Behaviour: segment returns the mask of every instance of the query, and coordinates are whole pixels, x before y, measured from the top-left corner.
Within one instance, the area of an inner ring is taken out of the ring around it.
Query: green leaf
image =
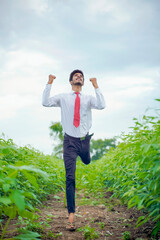
[[[156,225],[152,233],[153,236],[156,236],[160,228],[160,222],[159,220],[156,224]]]
[[[41,235],[39,233],[26,230],[24,230],[23,233],[15,237],[13,237],[14,239],[23,240],[35,240],[39,239],[39,238]]]
[[[31,184],[37,189],[39,189],[39,187],[37,183],[37,181],[35,177],[29,173],[27,171],[23,170],[23,173]]]
[[[145,216],[140,216],[137,221],[137,225],[142,219],[143,221],[145,218]]]
[[[45,178],[47,178],[49,176],[46,172],[41,170],[37,168],[33,168],[35,167],[30,165],[31,166],[24,165],[22,166],[18,166],[8,165],[8,167],[18,170],[22,170],[20,171],[26,170],[38,173]]]
[[[140,222],[140,223],[136,225],[136,229],[137,228],[142,225],[149,221],[149,217],[147,217],[145,218],[144,216],[144,220]]]
[[[145,198],[143,198],[139,201],[138,202],[138,208],[139,210],[143,208],[144,208],[143,201],[144,203]]]
[[[160,214],[155,218],[152,220],[155,221],[155,222],[160,219]]]
[[[136,194],[135,196],[131,198],[128,202],[128,207],[130,208],[136,205],[137,205],[138,201],[138,196]]]
[[[146,205],[147,209],[152,203],[155,203],[155,200],[150,200]]]
[[[144,153],[148,152],[151,146],[151,144],[144,144],[143,147],[144,150],[143,151]]]
[[[3,188],[4,192],[8,192],[8,191],[10,188],[10,184],[3,184]]]
[[[158,214],[160,209],[158,208],[154,209],[149,215],[149,217],[153,216],[155,213],[157,216],[157,212]]]
[[[2,203],[6,205],[12,204],[10,203],[12,202],[9,197],[0,197],[0,203]]]
[[[4,208],[3,209],[4,214],[8,216],[12,219],[14,219],[16,217],[17,213],[17,207],[15,206],[8,206]]]
[[[36,195],[32,192],[27,192],[23,193],[24,196],[31,199],[34,199],[40,203],[41,203],[38,199]]]
[[[21,217],[27,218],[31,220],[33,219],[34,215],[34,213],[27,210],[23,210],[25,211],[19,213]]]
[[[59,196],[55,195],[54,198],[59,200],[60,199],[61,199]]]
[[[11,195],[10,197],[16,205],[20,211],[23,211],[25,209],[25,205],[24,196],[22,194],[20,190],[14,190]]]

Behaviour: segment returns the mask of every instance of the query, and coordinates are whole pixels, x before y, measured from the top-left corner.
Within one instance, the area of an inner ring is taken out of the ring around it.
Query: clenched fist
[[[98,88],[97,79],[95,78],[90,78],[90,82],[91,81],[94,88]]]
[[[56,77],[55,75],[51,75],[50,73],[49,77],[48,84],[52,84],[54,80]]]

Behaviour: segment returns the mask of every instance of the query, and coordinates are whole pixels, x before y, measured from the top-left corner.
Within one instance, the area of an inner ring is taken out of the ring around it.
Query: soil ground
[[[121,204],[120,200],[116,199],[110,199],[111,193],[108,193],[104,196],[103,201],[99,200],[95,200],[97,196],[95,198],[91,197],[84,197],[84,193],[76,193],[76,210],[75,217],[76,231],[72,232],[66,230],[66,226],[68,218],[67,208],[64,205],[64,193],[62,192],[55,196],[51,195],[47,201],[43,202],[43,205],[38,213],[39,217],[35,222],[35,226],[30,226],[30,230],[39,232],[41,235],[41,239],[48,240],[54,239],[63,240],[81,240],[85,239],[84,232],[86,231],[78,231],[80,227],[81,229],[89,227],[88,234],[90,234],[90,239],[96,239],[92,237],[96,233],[98,233],[97,239],[110,240],[120,240],[124,239],[139,240],[151,240],[151,230],[154,226],[150,223],[147,223],[139,228],[135,228],[138,217],[143,214],[135,209],[128,209],[127,206]],[[23,226],[23,224],[16,226],[17,220],[13,220],[8,227],[7,232],[4,239],[8,239],[12,237],[17,235],[17,227],[19,228]],[[124,232],[130,232],[130,238],[123,238],[123,234],[128,235]]]

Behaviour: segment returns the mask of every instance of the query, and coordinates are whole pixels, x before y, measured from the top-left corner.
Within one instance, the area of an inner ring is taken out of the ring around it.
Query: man
[[[51,86],[56,77],[53,75],[49,75],[49,79],[45,89],[43,95],[42,105],[46,107],[61,107],[61,121],[63,128],[64,135],[63,150],[63,155],[65,167],[66,175],[66,187],[67,205],[69,216],[69,221],[67,227],[68,230],[75,230],[74,222],[75,204],[75,180],[76,160],[77,156],[80,156],[83,163],[88,165],[90,162],[90,140],[92,135],[89,135],[89,130],[91,127],[92,122],[91,115],[91,109],[101,109],[105,108],[105,101],[103,96],[98,86],[96,78],[89,78],[95,90],[96,97],[89,95],[84,95],[82,92],[82,87],[84,84],[84,75],[82,71],[77,69],[70,73],[69,81],[72,87],[72,92],[66,93],[58,94],[52,97],[50,95]]]

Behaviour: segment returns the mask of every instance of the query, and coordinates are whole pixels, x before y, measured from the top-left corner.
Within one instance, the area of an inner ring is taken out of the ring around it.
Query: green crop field
[[[158,116],[143,116],[143,120],[139,121],[135,118],[135,124],[131,129],[130,133],[121,136],[121,143],[115,149],[113,148],[99,160],[93,161],[90,165],[84,166],[79,159],[77,162],[76,181],[76,185],[78,189],[82,189],[93,196],[96,195],[103,199],[104,192],[113,191],[113,195],[128,204],[128,208],[135,207],[145,213],[138,220],[138,226],[143,224],[148,221],[154,222],[153,234],[156,235],[160,228],[160,121]],[[65,173],[63,160],[55,158],[54,156],[46,155],[33,148],[28,146],[24,147],[19,147],[15,145],[12,139],[5,139],[5,137],[1,137],[0,142],[0,225],[2,229],[2,235],[0,239],[4,239],[6,230],[10,220],[15,218],[20,215],[22,218],[33,219],[35,210],[37,209],[37,205],[47,198],[48,195],[56,193],[60,191],[65,191]],[[2,222],[7,218],[5,225]]]

